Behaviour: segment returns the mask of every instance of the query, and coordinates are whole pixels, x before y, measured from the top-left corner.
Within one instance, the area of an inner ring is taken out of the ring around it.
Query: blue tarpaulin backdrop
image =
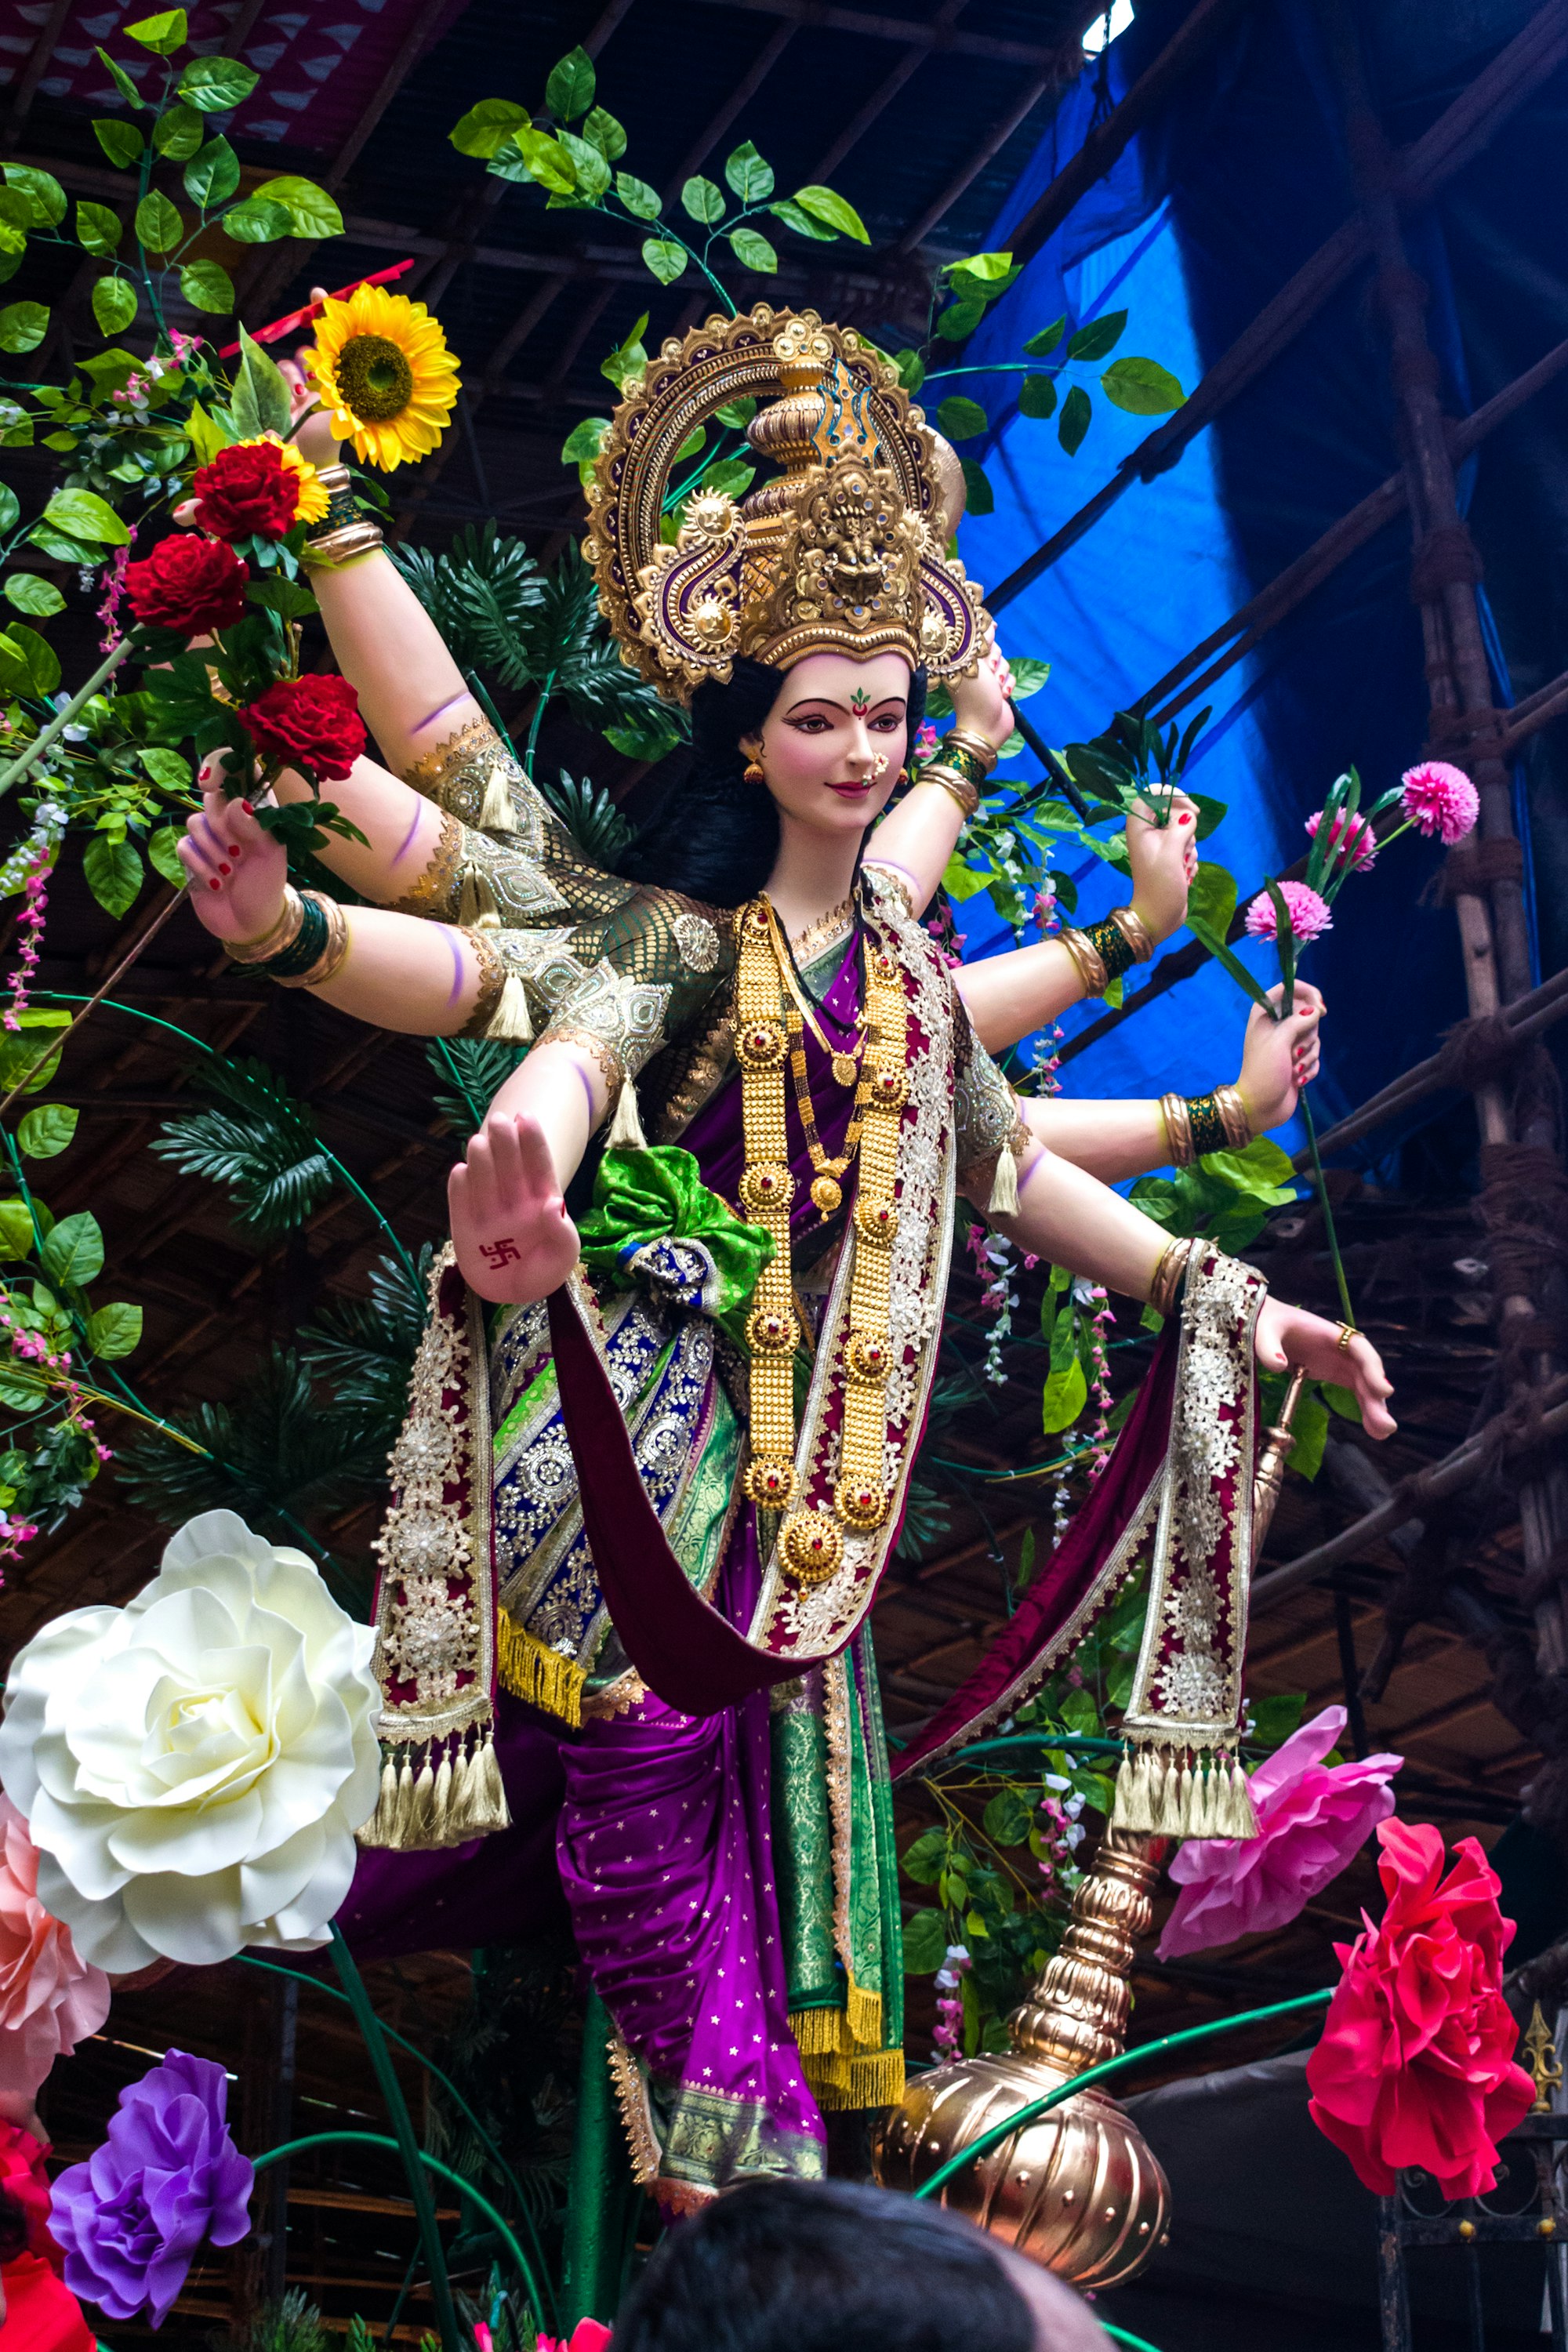
[[[1384,348],[1364,266],[1169,472],[1130,488],[1110,513],[1001,616],[1002,643],[1055,666],[1028,714],[1052,744],[1089,738],[1398,466]],[[1065,312],[1069,327],[1123,308],[1131,314],[1118,352],[1149,353],[1191,386],[1352,208],[1335,89],[1307,0],[1257,0],[1029,265],[961,353],[965,368],[1021,359],[1023,340]],[[1247,891],[1304,853],[1304,822],[1342,767],[1355,762],[1370,797],[1422,755],[1427,707],[1419,617],[1409,593],[1410,527],[1404,518],[1355,556],[1216,686],[1190,781],[1230,811],[1211,845]],[[1568,332],[1568,293],[1562,275],[1568,76],[1556,77],[1406,229],[1413,260],[1430,289],[1428,331],[1443,369],[1445,407],[1462,415]],[[1421,898],[1440,853],[1408,835],[1339,898],[1334,929],[1303,961],[1331,1003],[1317,1105],[1321,1126],[1427,1053],[1466,1009],[1453,914]],[[1568,395],[1553,387],[1471,459],[1461,486],[1483,549],[1497,701],[1517,699],[1568,665],[1562,629],[1568,479],[1563,454]],[[960,547],[972,574],[996,583],[1086,500],[1152,426],[1096,397],[1093,426],[1075,458],[1063,454],[1054,425],[1018,415],[1016,374],[953,376],[921,394],[930,412],[950,390],[981,397],[993,421],[989,436],[964,444],[993,481],[996,510],[963,524]],[[1236,986],[1212,964],[1065,1069],[1067,1091],[1101,1097],[1193,1090],[1236,1074],[1247,1007]],[[1379,100],[1396,143],[1423,131],[1531,12],[1518,0],[1388,0],[1367,16]],[[1068,92],[986,242],[1005,250],[1012,228],[1185,15],[1184,0],[1145,0],[1135,24]],[[1516,793],[1547,971],[1563,961],[1558,877],[1568,878],[1559,730],[1534,744]],[[1392,1180],[1412,1133],[1424,1172],[1457,1174],[1472,1144],[1468,1115],[1451,1096],[1366,1144],[1363,1161]],[[1126,895],[1108,868],[1072,861],[1086,920]],[[962,908],[971,950],[1007,941],[983,898]],[[1269,950],[1243,950],[1271,979]],[[1068,1034],[1100,1011],[1069,1013]]]

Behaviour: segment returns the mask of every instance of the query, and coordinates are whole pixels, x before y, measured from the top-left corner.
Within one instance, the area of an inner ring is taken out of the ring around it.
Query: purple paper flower
[[[74,2294],[95,2304],[111,2319],[127,2321],[145,2307],[154,2327],[160,2326],[182,2288],[201,2242],[229,2246],[247,2235],[253,2167],[236,2148],[226,2128],[226,2077],[218,2064],[171,2048],[163,2062],[122,2093],[105,2142],[87,2162],[68,2168],[54,2183],[51,2230],[66,2255],[65,2280]]]

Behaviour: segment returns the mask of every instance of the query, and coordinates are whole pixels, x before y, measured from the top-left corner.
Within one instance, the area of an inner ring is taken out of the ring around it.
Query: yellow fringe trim
[[[846,2017],[853,2044],[859,2050],[879,2051],[883,2042],[883,2006],[881,1995],[861,1989],[851,1977],[848,1986]]]
[[[801,2066],[820,2109],[838,2112],[897,2105],[903,2097],[905,2084],[904,2056],[901,2049],[866,2053],[851,2057],[803,2053]]]
[[[881,1996],[858,1987],[851,1979],[845,2008],[834,2005],[808,2007],[790,2013],[790,2028],[803,2054],[853,2056],[880,2050],[883,2037],[883,2007]]]
[[[586,1678],[584,1669],[572,1659],[547,1647],[500,1610],[497,1619],[498,1679],[506,1691],[555,1716],[575,1728],[581,1726],[583,1696]]]

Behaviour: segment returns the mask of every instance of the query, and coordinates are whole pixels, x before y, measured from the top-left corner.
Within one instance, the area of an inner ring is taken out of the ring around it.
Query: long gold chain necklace
[[[890,1506],[884,1478],[891,1257],[899,1214],[894,1197],[900,1127],[907,1095],[908,1006],[897,963],[880,948],[868,957],[864,1055],[858,1197],[853,1215],[849,1318],[839,1366],[844,1382],[839,1473],[830,1511],[816,1506],[793,1511],[784,1523],[780,1544],[785,1570],[804,1583],[824,1580],[843,1562],[845,1531],[868,1532],[883,1523]],[[789,1169],[784,1075],[789,1046],[787,951],[780,955],[773,911],[764,897],[738,910],[735,1049],[742,1074],[745,1166],[740,1187],[741,1208],[773,1239],[773,1256],[759,1276],[746,1328],[751,1358],[749,1498],[762,1509],[784,1513],[796,1497],[794,1360],[803,1334],[793,1299],[789,1213],[795,1181]]]
[[[864,1004],[856,1019],[861,1034],[859,1041],[850,1048],[836,1047],[826,1035],[816,1016],[819,1007],[814,1003],[801,976],[794,948],[777,918],[776,912],[767,901],[774,949],[783,982],[794,1003],[800,1021],[805,1024],[829,1064],[836,1083],[846,1088],[856,1084],[864,1050],[866,1018]],[[857,915],[856,923],[858,947],[861,937]]]

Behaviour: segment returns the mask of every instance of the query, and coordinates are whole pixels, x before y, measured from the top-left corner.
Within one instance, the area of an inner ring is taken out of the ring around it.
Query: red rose
[[[196,472],[192,484],[200,526],[223,540],[232,540],[252,534],[271,540],[284,537],[296,520],[300,502],[300,474],[288,466],[279,444],[264,441],[229,446]]]
[[[353,687],[341,676],[311,674],[295,679],[278,681],[239,713],[264,756],[303,770],[316,782],[346,779],[355,760],[366,751],[366,734]]]
[[[237,625],[244,615],[247,567],[226,543],[182,532],[161,541],[147,558],[126,567],[126,591],[136,621],[195,636]]]
[[[1458,1843],[1454,1867],[1443,1880],[1444,1843],[1436,1827],[1390,1819],[1378,1825],[1386,1913],[1351,1945],[1335,1947],[1345,1972],[1330,2005],[1323,2034],[1306,2068],[1313,2120],[1351,2161],[1362,2183],[1378,2194],[1393,2194],[1398,2169],[1417,2167],[1430,2173],[1447,2200],[1479,2195],[1490,2187],[1499,2160],[1497,2142],[1518,2123],[1534,2101],[1532,2078],[1513,2061],[1519,2029],[1500,1992],[1502,1958],[1515,1928],[1498,1910],[1500,1882],[1473,1837]]]

